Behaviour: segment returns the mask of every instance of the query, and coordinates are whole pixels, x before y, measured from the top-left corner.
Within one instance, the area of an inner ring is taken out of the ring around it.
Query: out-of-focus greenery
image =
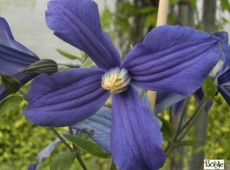
[[[2,114],[0,114],[0,170],[9,170],[26,169],[27,165],[37,161],[36,154],[42,149],[52,141],[56,136],[50,132],[48,128],[40,127],[36,126],[31,123],[23,116],[22,111],[25,106],[24,101],[21,105],[10,111]]]
[[[22,111],[26,105],[24,101],[20,106],[6,113],[0,115],[0,170],[17,170],[26,169],[28,165],[37,161],[36,155],[43,149],[51,142],[56,138],[52,131],[48,128],[36,126],[31,123],[23,116]],[[207,139],[206,144],[204,148],[206,156],[210,159],[221,159],[230,160],[230,147],[228,141],[230,138],[230,126],[228,122],[230,122],[230,108],[219,94],[215,99],[214,105],[213,105],[209,114],[209,119]],[[103,159],[94,157],[87,153],[83,153],[83,159],[88,169],[101,170],[108,170],[111,163],[111,159]],[[45,159],[40,168],[41,169],[49,169],[49,166],[53,158],[54,158],[68,149],[61,143],[57,145],[57,146],[54,152],[49,157]],[[80,166],[76,160],[71,169],[80,169]]]
[[[205,155],[210,159],[221,159],[230,160],[230,147],[229,143],[230,135],[230,123],[229,125],[230,119],[230,109],[229,105],[227,105],[223,98],[219,95],[215,99],[215,100],[214,104],[209,113],[208,128],[207,139],[205,147]]]
[[[26,102],[24,101],[17,107],[12,110],[2,114],[0,114],[0,170],[19,170],[26,169],[29,165],[38,161],[36,155],[50,143],[56,139],[55,135],[50,129],[45,127],[41,127],[34,125],[30,122],[24,117],[22,112],[26,105]],[[82,151],[82,157],[84,161],[89,169],[96,169],[100,170],[105,169],[109,169],[111,163],[111,159],[103,159],[94,157]],[[55,157],[64,152],[69,150],[61,143],[59,143],[53,153],[49,157],[44,160],[39,168],[43,170],[49,169],[52,161]],[[81,169],[79,164],[76,159],[71,169]],[[62,128],[58,129],[60,133],[66,130]]]

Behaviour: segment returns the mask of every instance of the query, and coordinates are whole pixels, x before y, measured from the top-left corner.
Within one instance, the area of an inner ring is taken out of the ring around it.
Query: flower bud
[[[21,85],[21,83],[16,77],[3,75],[0,72],[0,83],[10,95],[10,93],[14,93],[16,92],[20,89]]]
[[[56,62],[50,59],[42,59],[40,60],[39,60],[33,63],[27,67],[23,70],[22,69],[21,73],[34,74],[46,74],[51,75],[57,72],[58,71],[58,67]]]

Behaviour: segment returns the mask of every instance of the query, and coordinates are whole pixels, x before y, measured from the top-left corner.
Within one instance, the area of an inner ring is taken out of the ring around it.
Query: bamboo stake
[[[168,9],[169,4],[169,0],[159,0],[158,12],[157,17],[157,21],[156,26],[166,25],[165,24],[167,23]],[[148,97],[152,112],[153,111],[154,111],[155,104],[157,95],[158,94],[154,91],[148,91]]]

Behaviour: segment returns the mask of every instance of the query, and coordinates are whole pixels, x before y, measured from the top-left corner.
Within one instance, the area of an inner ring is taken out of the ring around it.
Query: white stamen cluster
[[[110,91],[110,93],[114,94],[118,94],[126,90],[131,80],[131,79],[128,74],[128,71],[126,69],[117,67],[115,68],[113,68],[106,72],[102,77],[102,87],[106,90]]]

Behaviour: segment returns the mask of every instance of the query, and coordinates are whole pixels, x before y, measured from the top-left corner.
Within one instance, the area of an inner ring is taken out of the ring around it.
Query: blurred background
[[[10,25],[13,33],[16,40],[22,43],[41,58],[51,58],[64,65],[78,65],[77,61],[71,60],[63,57],[55,50],[58,48],[69,52],[73,54],[80,55],[79,51],[56,37],[52,33],[47,27],[45,21],[45,11],[48,0],[0,0],[0,16],[6,18]],[[163,169],[178,170],[195,170],[203,169],[202,164],[204,158],[215,159],[221,159],[230,160],[230,147],[229,143],[230,139],[230,109],[222,97],[218,95],[210,112],[204,115],[190,132],[187,138],[200,138],[206,140],[205,144],[188,147],[184,147],[176,150],[166,163]],[[47,128],[43,128],[33,125],[23,117],[22,111],[25,106],[22,102],[20,106],[6,113],[0,115],[0,170],[18,170],[25,169],[30,164],[37,161],[36,154],[48,144],[55,139],[55,135]],[[123,58],[134,44],[142,41],[144,37],[151,29],[155,27],[157,12],[158,0],[96,0],[99,6],[101,17],[102,27],[109,33]],[[230,33],[230,2],[227,0],[170,0],[170,4],[168,20],[168,24],[176,25],[176,24],[189,26],[212,33],[223,30]],[[83,157],[87,164],[89,170],[107,170],[110,166],[111,160],[107,159],[99,159],[91,156],[85,153]],[[49,169],[48,166],[54,156],[67,149],[60,143],[54,153],[43,162],[43,169]],[[194,99],[188,107],[190,111],[195,109]],[[171,116],[170,119],[173,123],[177,118]],[[77,162],[72,169],[79,169]]]

